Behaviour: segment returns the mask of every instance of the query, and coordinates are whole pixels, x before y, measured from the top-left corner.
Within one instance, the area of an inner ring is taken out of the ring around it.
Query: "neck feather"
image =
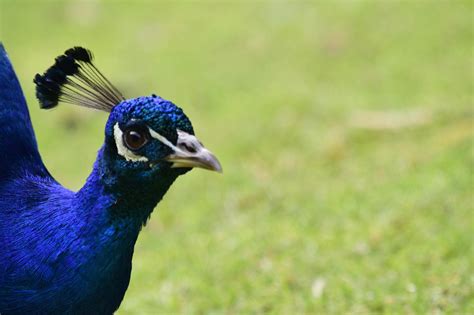
[[[82,189],[76,194],[79,198],[84,200],[88,203],[94,204],[94,211],[101,212],[101,215],[105,215],[109,218],[111,223],[118,222],[128,222],[132,225],[137,225],[138,229],[144,225],[159,201],[161,200],[177,176],[175,173],[164,171],[160,174],[156,174],[153,178],[147,177],[137,177],[132,173],[129,174],[125,171],[116,171],[115,160],[108,158],[103,146],[99,151],[97,159],[94,165],[93,170]]]

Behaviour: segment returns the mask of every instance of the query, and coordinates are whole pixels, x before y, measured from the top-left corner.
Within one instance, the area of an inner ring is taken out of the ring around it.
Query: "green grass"
[[[56,55],[73,45],[83,45],[94,50],[97,65],[130,97],[154,92],[181,105],[192,120],[199,137],[219,156],[225,171],[223,176],[196,170],[178,180],[156,210],[137,242],[131,284],[118,314],[474,314],[473,222],[473,138],[473,2],[450,1],[234,2],[200,2],[26,1],[0,0],[0,34],[16,68],[27,97],[42,155],[52,174],[69,188],[79,189],[90,169],[103,137],[105,114],[65,105],[51,112],[40,111],[34,97],[32,76],[48,67]],[[383,120],[393,121],[393,128],[369,127]]]

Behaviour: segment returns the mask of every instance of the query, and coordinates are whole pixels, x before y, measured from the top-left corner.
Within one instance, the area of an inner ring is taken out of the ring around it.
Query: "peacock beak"
[[[206,149],[203,145],[195,136],[180,130],[178,130],[178,140],[175,148],[175,152],[165,158],[166,161],[173,163],[171,167],[174,168],[191,168],[196,167],[218,172],[222,174],[222,168],[220,163],[213,153]]]

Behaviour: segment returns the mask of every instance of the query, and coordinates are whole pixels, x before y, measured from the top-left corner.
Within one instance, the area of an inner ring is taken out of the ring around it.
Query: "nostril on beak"
[[[197,151],[195,147],[186,143],[182,143],[180,146],[182,150],[183,149],[190,153],[196,153]]]

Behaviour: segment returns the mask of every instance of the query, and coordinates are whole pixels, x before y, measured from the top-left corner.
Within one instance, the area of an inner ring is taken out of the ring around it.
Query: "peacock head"
[[[106,137],[106,145],[110,145],[109,155],[113,157],[118,169],[136,170],[148,174],[157,174],[164,170],[173,169],[175,174],[180,175],[195,167],[221,172],[222,168],[216,157],[195,137],[192,124],[181,108],[172,103],[157,96],[153,95],[148,97],[141,97],[123,101],[113,108],[108,120],[105,131]]]
[[[62,55],[56,58],[55,64],[42,75],[35,75],[36,95],[42,108],[47,109],[56,107],[60,101],[106,111],[110,113],[105,130],[105,140],[103,158],[110,172],[116,176],[131,179],[155,179],[162,178],[164,174],[172,178],[185,173],[195,167],[222,172],[221,165],[217,159],[195,136],[192,124],[181,108],[169,101],[155,95],[126,100],[122,95],[102,74],[92,62],[92,55],[89,50],[79,47],[75,47],[68,50]]]

